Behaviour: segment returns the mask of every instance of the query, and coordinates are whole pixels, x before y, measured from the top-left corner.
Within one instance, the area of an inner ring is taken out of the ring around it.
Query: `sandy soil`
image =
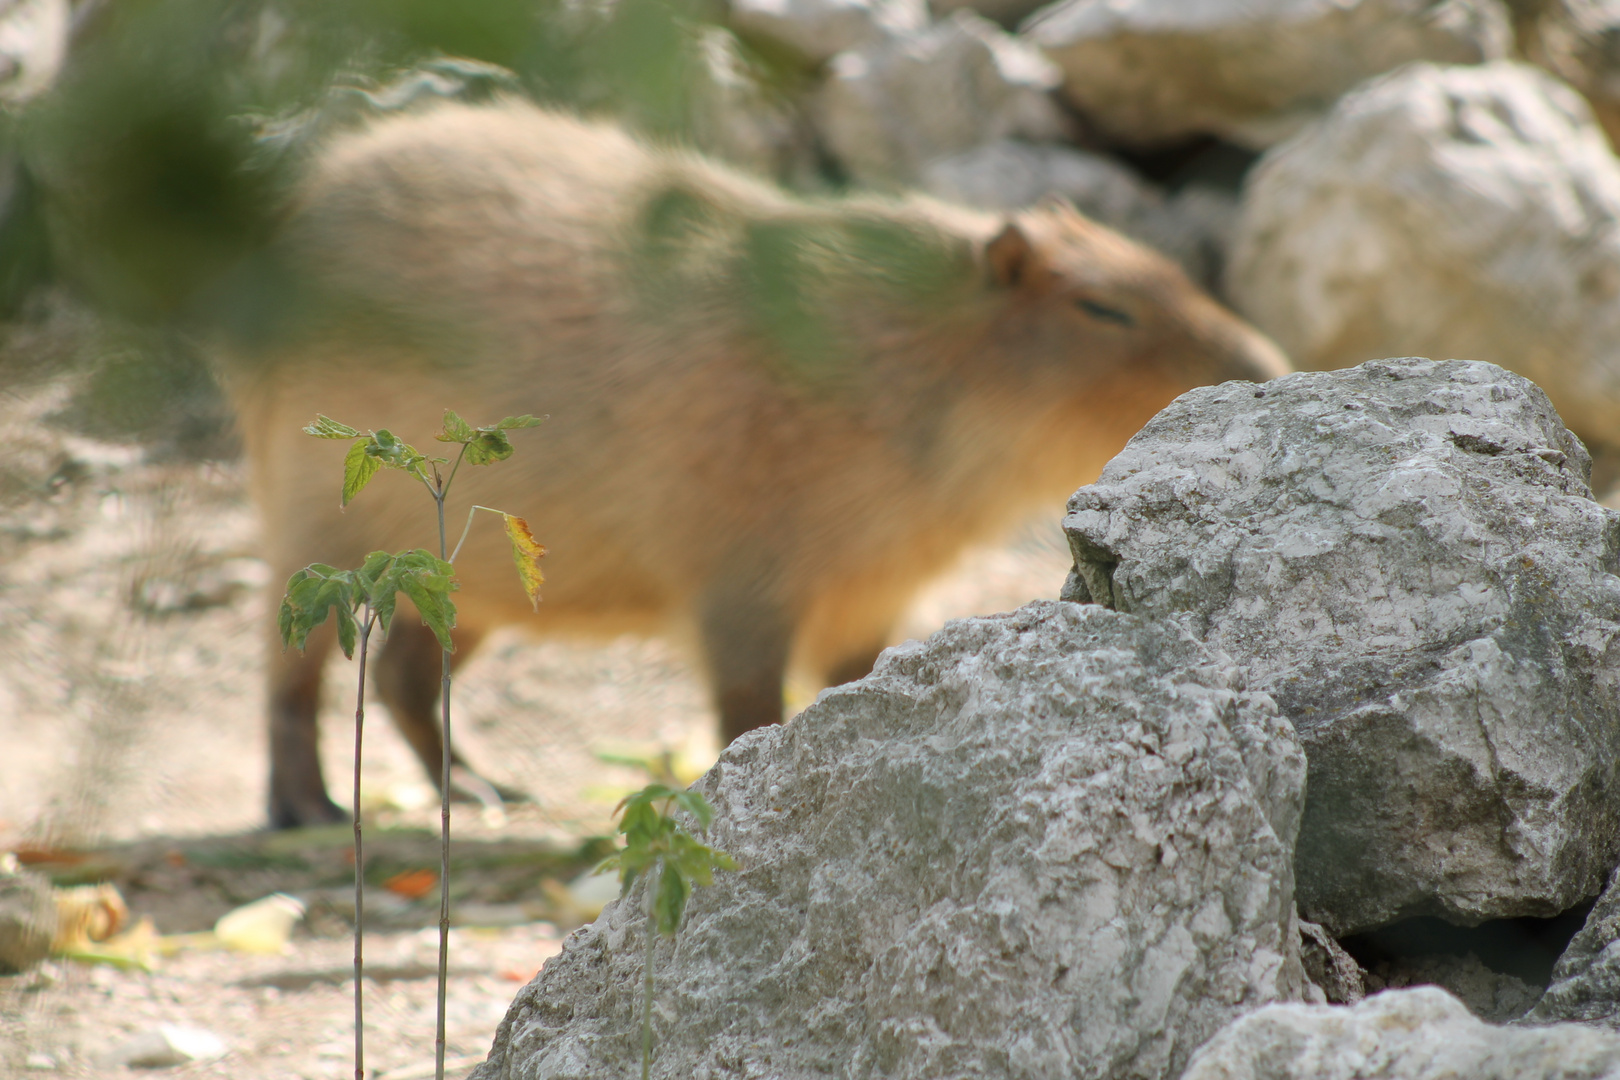
[[[280,889],[311,899],[311,913],[282,957],[187,952],[146,973],[64,963],[0,981],[0,1076],[113,1077],[136,1074],[102,1063],[108,1050],[160,1022],[209,1029],[232,1047],[224,1059],[170,1069],[174,1075],[262,1078],[352,1076],[348,922],[341,901],[347,834],[281,838],[262,835],[266,763],[260,671],[270,600],[239,464],[168,460],[135,446],[89,440],[50,422],[71,393],[66,382],[44,382],[0,394],[0,850],[92,851],[88,860],[44,865],[64,880],[112,879],[163,934],[204,929],[229,907]],[[582,840],[607,831],[612,803],[640,777],[595,760],[597,750],[668,747],[702,762],[717,752],[704,692],[680,654],[661,641],[620,640],[601,647],[501,634],[483,647],[455,684],[458,742],[485,774],[535,795],[499,817],[459,808],[458,922],[459,928],[452,952],[450,1054],[462,1076],[487,1048],[508,1000],[560,942],[543,881],[583,866]],[[386,902],[367,951],[378,972],[367,984],[369,1064],[386,1077],[416,1076],[432,1060],[434,902],[406,903],[377,890]],[[971,553],[961,569],[919,599],[901,636],[923,636],[952,616],[1009,609],[1031,598],[1055,596],[1069,562],[1052,521],[1026,527],[1008,547]],[[379,842],[367,876],[432,863],[433,793],[402,741],[381,721],[368,725],[361,804]],[[335,790],[352,765],[352,705],[344,700],[349,673],[334,670],[324,716],[325,767]],[[814,688],[793,687],[793,701],[805,704]]]

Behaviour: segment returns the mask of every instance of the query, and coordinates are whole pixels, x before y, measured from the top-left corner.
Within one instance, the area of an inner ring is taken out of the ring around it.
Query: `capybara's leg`
[[[699,611],[699,628],[711,691],[719,714],[722,740],[727,744],[746,732],[782,721],[783,683],[791,641],[791,629],[779,606],[746,588],[716,588],[704,598]]]
[[[318,711],[323,667],[334,639],[330,626],[312,632],[303,651],[272,649],[269,666],[269,739],[271,760],[269,802],[271,828],[282,829],[347,821],[347,814],[327,797],[319,752]]]
[[[827,682],[830,687],[854,681],[869,675],[884,646],[880,644],[850,651],[827,672]]]
[[[441,686],[442,652],[437,639],[430,629],[407,616],[394,621],[373,672],[374,684],[398,728],[437,787],[442,777],[441,715],[438,706]],[[522,792],[489,782],[467,767],[459,753],[452,747],[452,795],[482,801],[522,801],[527,798]],[[456,647],[451,658],[453,672],[476,648],[483,635],[481,631],[458,629],[451,633]]]

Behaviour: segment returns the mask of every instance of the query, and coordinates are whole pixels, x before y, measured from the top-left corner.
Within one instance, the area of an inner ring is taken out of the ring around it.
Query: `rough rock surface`
[[[1383,992],[1351,1007],[1288,1004],[1268,1006],[1238,1020],[1200,1049],[1181,1080],[1537,1080],[1604,1080],[1620,1076],[1620,1036],[1569,1025],[1540,1029],[1493,1027],[1472,1016],[1462,1004],[1435,986]]]
[[[915,182],[927,163],[997,139],[1022,138],[1037,142],[1063,139],[1070,126],[1049,94],[1059,84],[1059,71],[1036,50],[984,19],[963,10],[915,35],[887,40],[839,54],[830,63],[826,83],[810,100],[810,110],[826,146],[852,179],[865,184],[895,186]]]
[[[1210,288],[1216,287],[1239,212],[1236,198],[1200,184],[1170,196],[1110,157],[1064,146],[1031,144],[1008,139],[988,143],[928,164],[922,171],[921,186],[943,199],[992,210],[1010,210],[1029,206],[1050,195],[1065,197],[1091,218],[1136,239],[1179,261],[1193,279]]]
[[[730,25],[744,36],[767,41],[792,53],[814,67],[824,63],[840,52],[922,30],[928,23],[928,9],[923,0],[730,0]]]
[[[1582,1021],[1620,1029],[1620,873],[1613,877],[1588,916],[1585,924],[1571,941],[1555,967],[1551,984],[1525,1018],[1528,1023],[1550,1023],[1564,1021]]]
[[[1181,617],[1210,645],[1232,656],[1296,723],[1311,770],[1296,866],[1300,914],[1339,936],[1409,916],[1436,915],[1468,926],[1493,917],[1555,914],[1596,893],[1620,852],[1620,577],[1620,515],[1593,502],[1585,479],[1589,459],[1537,387],[1490,363],[1408,359],[1371,362],[1346,372],[1294,374],[1260,387],[1234,382],[1185,394],[1148,424],[1092,485],[1073,495],[1064,525],[1078,563],[1063,594],[1155,618]]]
[[[1505,56],[1509,41],[1508,16],[1497,0],[1263,0],[1211,0],[1193,5],[1176,0],[1067,0],[1042,9],[1023,23],[1022,34],[1040,46],[1064,69],[1064,96],[1117,141],[1145,144],[1201,133],[1216,134],[1259,149],[1291,134],[1359,82],[1414,60],[1473,64]]]
[[[789,725],[759,730],[733,743],[698,786],[718,811],[710,837],[742,866],[695,893],[676,944],[658,944],[655,1077],[977,1077],[1152,1078],[1176,1076],[1194,1048],[1242,1011],[1302,994],[1288,859],[1304,775],[1298,745],[1268,699],[1239,690],[1238,676],[1177,627],[1051,600],[1002,616],[954,622],[928,640],[887,651],[870,678],[829,690]],[[638,1066],[643,902],[635,892],[577,935],[516,998],[477,1080],[632,1076]]]
[[[1620,165],[1578,94],[1537,68],[1504,62],[1470,69],[1415,65],[1348,94],[1325,120],[1265,156],[1249,177],[1228,271],[1228,289],[1236,305],[1304,367],[1332,369],[1403,352],[1488,360],[1524,374],[1545,389],[1567,424],[1584,438],[1613,442],[1620,427]]]

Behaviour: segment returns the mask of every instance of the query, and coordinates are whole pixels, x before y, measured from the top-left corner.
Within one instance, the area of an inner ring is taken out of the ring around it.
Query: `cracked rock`
[[[1288,857],[1304,780],[1300,749],[1268,698],[1243,692],[1238,675],[1175,626],[1050,600],[1005,615],[952,622],[931,638],[886,651],[871,677],[826,691],[790,724],[762,729],[735,741],[697,786],[717,810],[709,838],[741,865],[695,892],[677,939],[657,941],[654,1077],[934,1078],[1175,1078],[1194,1048],[1242,1011],[1303,993]],[[477,1080],[630,1076],[639,1068],[644,899],[640,887],[574,936],[514,1002]]]
[[[1309,758],[1308,799],[1295,860],[1300,913],[1339,937],[1407,917],[1433,914],[1463,925],[1507,916],[1552,916],[1597,893],[1620,853],[1620,577],[1620,516],[1591,500],[1588,456],[1538,388],[1520,376],[1486,363],[1409,359],[1377,361],[1339,372],[1294,374],[1264,385],[1233,383],[1186,393],[1147,425],[1092,485],[1075,493],[1064,523],[1077,564],[1063,595],[1154,618],[1177,619],[1242,666],[1295,724]]]

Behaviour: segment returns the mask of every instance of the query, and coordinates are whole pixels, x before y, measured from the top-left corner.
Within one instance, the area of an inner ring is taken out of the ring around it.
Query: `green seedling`
[[[340,647],[351,660],[359,650],[353,786],[355,865],[355,1078],[364,1080],[362,965],[363,872],[360,779],[367,649],[374,626],[388,633],[400,593],[404,593],[441,644],[441,717],[442,723],[440,921],[436,1037],[436,1079],[444,1078],[449,915],[451,750],[451,658],[456,611],[451,595],[457,588],[452,567],[478,510],[501,514],[520,580],[533,605],[538,605],[542,576],[537,562],[545,553],[523,519],[482,505],[473,507],[454,552],[446,553],[445,498],[461,464],[484,465],[504,460],[515,452],[505,432],[539,425],[540,419],[527,415],[506,418],[493,425],[474,427],[447,409],[437,441],[460,445],[455,460],[426,456],[385,429],[366,433],[322,415],[302,430],[313,437],[353,441],[343,463],[342,504],[347,506],[383,468],[403,471],[422,483],[437,504],[439,554],[420,549],[400,553],[372,552],[358,569],[344,570],[316,563],[291,575],[277,618],[284,645],[301,649],[310,632],[335,616]]]
[[[697,820],[700,832],[708,828],[714,812],[700,793],[653,783],[623,800],[615,812],[623,812],[616,831],[625,835],[625,846],[600,864],[598,871],[617,868],[621,883],[621,898],[627,896],[638,877],[647,876],[646,899],[647,924],[642,1017],[642,1080],[648,1080],[652,1056],[651,1010],[654,990],[655,932],[671,938],[675,937],[694,884],[710,885],[714,869],[735,870],[737,865],[728,854],[700,843],[671,812],[675,807]]]

